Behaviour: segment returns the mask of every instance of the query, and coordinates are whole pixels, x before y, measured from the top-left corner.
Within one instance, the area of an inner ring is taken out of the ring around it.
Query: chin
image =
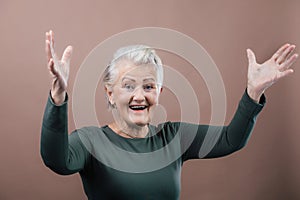
[[[140,127],[147,126],[149,124],[150,120],[135,120],[137,121],[132,121],[132,125],[133,124]]]
[[[141,127],[148,125],[148,122],[134,122],[135,125]]]

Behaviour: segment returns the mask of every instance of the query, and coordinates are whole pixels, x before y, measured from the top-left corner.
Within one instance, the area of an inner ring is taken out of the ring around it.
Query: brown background
[[[189,35],[205,48],[217,64],[224,80],[227,96],[227,122],[229,121],[246,86],[247,59],[245,50],[250,47],[256,52],[258,62],[264,61],[283,43],[290,42],[300,46],[300,1],[292,0],[283,1],[275,0],[264,1],[260,0],[202,1],[157,0],[151,1],[138,0],[84,1],[32,0],[28,1],[0,0],[0,44],[1,66],[0,70],[1,108],[0,173],[0,200],[37,199],[85,199],[79,175],[63,177],[55,174],[43,165],[39,152],[40,128],[44,108],[49,89],[49,79],[44,52],[44,33],[52,28],[56,35],[57,50],[60,54],[67,43],[75,46],[71,69],[69,94],[72,95],[72,86],[78,69],[84,58],[97,44],[116,33],[133,28],[151,26],[170,28]],[[242,151],[225,158],[189,162],[184,165],[182,177],[182,190],[181,199],[229,200],[234,199],[252,200],[285,199],[300,199],[300,149],[299,144],[300,136],[299,120],[300,116],[299,69],[292,76],[281,81],[266,92],[268,103],[260,116],[249,144]],[[209,123],[210,111],[209,97],[202,84],[204,93],[200,93],[201,123]],[[190,79],[193,75],[190,67],[182,67],[183,73]],[[174,62],[166,56],[167,65],[180,66],[183,61]],[[75,129],[70,105],[70,130]],[[166,103],[171,94],[167,91],[162,100],[162,104]],[[168,119],[176,119],[175,115],[168,113]],[[104,122],[111,120],[101,115]],[[299,68],[299,61],[293,67]],[[101,105],[98,109],[106,107]],[[98,115],[102,114],[97,109]]]

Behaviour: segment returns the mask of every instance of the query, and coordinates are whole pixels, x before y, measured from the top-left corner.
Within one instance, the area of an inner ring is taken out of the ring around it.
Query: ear
[[[158,93],[157,97],[158,99],[156,100],[159,100],[160,94],[162,93],[163,89],[163,87],[160,87]]]
[[[106,86],[104,86],[104,88],[107,98],[111,105],[114,105],[113,94],[112,87]]]
[[[163,86],[162,88],[161,86],[159,94],[161,94],[163,90]]]

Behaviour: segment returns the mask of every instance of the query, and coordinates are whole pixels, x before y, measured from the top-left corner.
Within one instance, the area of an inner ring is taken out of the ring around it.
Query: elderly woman
[[[172,200],[179,199],[180,189],[180,176],[183,163],[189,159],[204,158],[214,158],[228,155],[244,147],[251,133],[257,116],[263,107],[265,100],[264,93],[267,88],[283,77],[294,72],[290,67],[299,55],[292,53],[296,46],[288,44],[283,45],[271,58],[262,64],[257,63],[253,52],[249,48],[247,52],[249,63],[247,88],[241,99],[235,114],[228,126],[218,126],[200,125],[183,122],[166,122],[156,127],[150,124],[154,108],[158,103],[159,97],[162,91],[163,73],[161,60],[151,48],[141,45],[125,47],[118,50],[110,64],[105,71],[103,81],[109,105],[114,117],[114,122],[102,127],[84,127],[74,131],[68,136],[67,109],[68,95],[66,94],[72,46],[67,47],[60,61],[57,59],[53,47],[53,32],[49,30],[46,34],[46,49],[49,71],[52,76],[52,85],[45,111],[42,125],[41,148],[41,153],[44,163],[51,169],[57,173],[65,175],[79,172],[83,183],[84,189],[88,199],[139,199],[161,199]],[[207,154],[203,156],[199,153],[209,129],[220,135]],[[142,162],[138,159],[133,159],[132,155],[144,154],[155,151],[153,155],[161,157],[155,162],[170,160],[169,156],[175,158],[161,167],[158,163]],[[131,152],[128,154],[110,152],[110,149],[102,148],[108,140],[124,152]],[[126,165],[136,167],[137,171],[133,170],[124,170],[117,166]],[[115,163],[115,167],[108,163]]]

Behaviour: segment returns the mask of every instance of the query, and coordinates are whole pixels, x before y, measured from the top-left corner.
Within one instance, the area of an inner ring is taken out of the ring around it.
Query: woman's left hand
[[[280,79],[292,73],[293,73],[293,69],[290,69],[291,65],[297,60],[298,54],[291,55],[294,49],[295,49],[295,45],[286,44],[277,50],[277,51],[270,59],[259,65],[256,61],[255,55],[253,51],[247,48],[248,63],[249,61],[248,70],[248,77],[247,90],[248,94],[254,101],[259,102],[260,97],[265,91],[268,88]]]

